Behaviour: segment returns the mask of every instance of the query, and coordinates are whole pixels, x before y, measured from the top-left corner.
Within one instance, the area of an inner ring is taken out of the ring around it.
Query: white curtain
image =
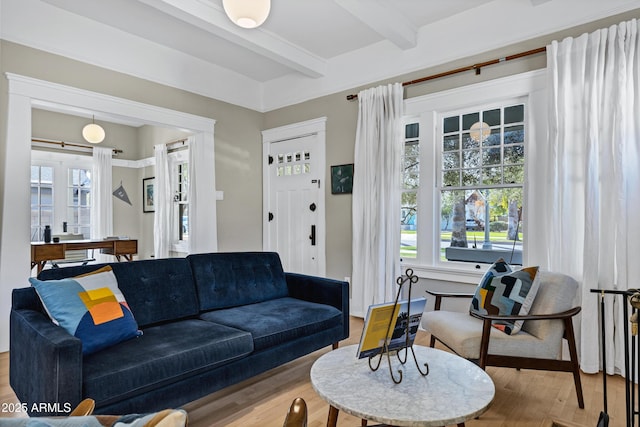
[[[155,205],[154,224],[154,256],[156,259],[161,258],[168,258],[172,239],[173,209],[173,204],[171,182],[167,149],[166,144],[159,144],[154,146],[155,160],[155,178],[154,201]]]
[[[529,200],[548,200],[543,204],[528,203],[530,215],[543,218],[529,234],[533,246],[541,251],[536,256],[551,270],[568,273],[581,283],[580,303],[582,307],[580,353],[582,371],[594,373],[602,369],[600,355],[598,298],[590,289],[612,289],[625,290],[639,287],[640,265],[638,258],[640,251],[640,175],[640,128],[639,66],[640,56],[636,19],[589,34],[553,43],[546,48],[549,83],[549,139],[535,141],[538,163],[529,163],[528,178],[536,183],[536,194],[530,194]],[[613,298],[607,298],[607,328],[606,332],[607,364],[605,368],[608,373],[624,373],[622,324],[629,321],[622,318],[621,303],[627,303],[619,297],[615,303]]]
[[[352,289],[352,315],[365,316],[369,305],[393,300],[397,288],[395,284],[400,271],[400,186],[402,138],[403,90],[401,84],[397,83],[392,85],[382,86],[362,91],[358,94],[359,108],[354,158],[354,175],[352,199],[353,206]]]
[[[92,185],[91,216],[91,220],[90,239],[103,239],[112,235],[113,231],[112,186],[112,148],[93,147]]]
[[[189,178],[189,253],[195,253],[213,252],[217,250],[216,204],[214,147],[212,134],[201,133],[188,138],[189,148],[188,172]]]

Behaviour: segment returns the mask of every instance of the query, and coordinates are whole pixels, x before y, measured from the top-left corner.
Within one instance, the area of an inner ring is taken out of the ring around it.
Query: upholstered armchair
[[[568,276],[562,274],[539,271],[538,275],[539,287],[528,315],[483,315],[473,312],[458,312],[441,310],[443,299],[450,297],[472,297],[474,294],[427,292],[435,297],[435,310],[424,313],[421,325],[431,336],[430,346],[434,347],[436,339],[460,356],[475,362],[483,369],[488,366],[571,372],[573,374],[579,407],[584,408],[583,396],[572,319],[582,308],[573,305],[578,289],[577,281]],[[491,326],[495,322],[524,320],[521,331],[511,335]],[[567,339],[570,360],[562,360],[562,339]]]

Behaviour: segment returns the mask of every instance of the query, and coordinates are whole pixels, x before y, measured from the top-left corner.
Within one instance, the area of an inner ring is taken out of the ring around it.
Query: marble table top
[[[360,418],[396,426],[411,427],[426,427],[443,426],[462,423],[485,412],[495,396],[495,387],[490,377],[482,369],[465,359],[441,350],[414,345],[414,350],[419,364],[424,371],[423,363],[429,363],[429,374],[423,377],[418,371],[410,350],[404,367],[395,355],[391,355],[391,364],[398,379],[397,369],[403,370],[403,381],[396,385],[391,378],[386,355],[382,359],[381,365],[377,371],[371,371],[367,359],[357,359],[357,345],[339,348],[323,355],[312,366],[310,375],[313,388],[328,403],[339,410]]]

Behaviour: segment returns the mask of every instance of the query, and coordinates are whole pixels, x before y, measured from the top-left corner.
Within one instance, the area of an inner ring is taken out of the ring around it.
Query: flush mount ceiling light
[[[271,0],[223,0],[223,7],[225,12],[232,22],[241,27],[250,29],[260,26],[266,19],[270,13]]]
[[[469,130],[470,136],[471,139],[477,142],[482,142],[486,140],[490,136],[491,132],[490,128],[488,124],[484,122],[476,122],[472,124]]]
[[[85,125],[82,131],[82,136],[83,134],[84,139],[90,143],[96,144],[102,142],[105,138],[105,130],[100,126],[95,123],[95,118],[93,115],[92,123]]]

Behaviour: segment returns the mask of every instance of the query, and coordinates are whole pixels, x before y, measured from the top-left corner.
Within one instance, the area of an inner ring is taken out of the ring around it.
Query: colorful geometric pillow
[[[36,291],[51,320],[82,341],[82,349],[84,356],[137,336],[142,335],[124,297],[117,286],[117,280],[110,266],[108,266],[85,275],[57,280],[42,281],[34,278],[28,279]]]
[[[526,315],[529,311],[539,287],[535,279],[539,267],[528,267],[514,272],[503,260],[498,260],[485,274],[477,288],[471,304],[470,312],[479,314],[504,315]],[[494,322],[493,326],[510,335],[515,334],[520,331],[523,321],[510,321]]]

